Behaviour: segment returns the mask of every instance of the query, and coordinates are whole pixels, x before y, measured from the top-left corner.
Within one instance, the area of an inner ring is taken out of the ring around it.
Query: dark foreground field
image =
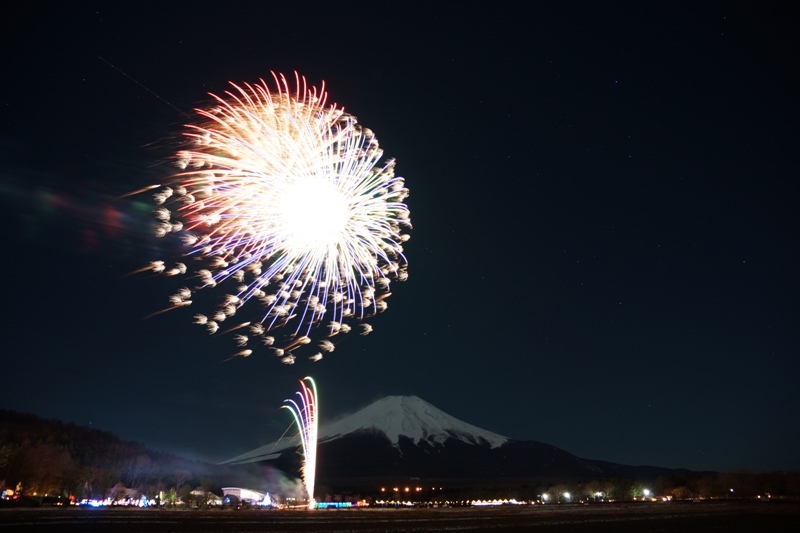
[[[305,511],[223,510],[204,511],[112,508],[101,509],[64,508],[0,509],[0,532],[118,532],[123,533],[146,532],[183,533],[204,532],[294,532],[303,531],[326,532],[379,532],[450,531],[454,530],[481,531],[602,532],[703,532],[707,531],[760,532],[800,532],[800,503],[774,502],[674,502],[646,504],[618,504],[435,509],[365,509]]]

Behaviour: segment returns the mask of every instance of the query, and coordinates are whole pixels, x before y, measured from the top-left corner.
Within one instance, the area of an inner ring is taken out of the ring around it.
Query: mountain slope
[[[399,449],[401,437],[407,439],[418,445],[424,442],[430,444],[442,444],[451,439],[475,445],[497,448],[509,440],[505,437],[479,428],[451,416],[416,396],[388,396],[339,421],[320,427],[318,441],[322,443],[365,432],[376,433],[385,437],[394,447]],[[296,448],[296,444],[287,440],[266,445],[224,462],[238,464],[274,459],[284,450]]]
[[[512,440],[461,421],[414,396],[389,396],[337,422],[320,427],[317,454],[317,479],[321,482],[343,486],[368,486],[396,478],[461,481],[478,481],[483,484],[514,480],[627,478],[649,479],[687,471],[648,466],[631,466],[580,458],[554,446],[540,442]],[[286,472],[298,472],[303,459],[296,444],[288,439],[256,449],[229,460],[225,464],[269,463]]]

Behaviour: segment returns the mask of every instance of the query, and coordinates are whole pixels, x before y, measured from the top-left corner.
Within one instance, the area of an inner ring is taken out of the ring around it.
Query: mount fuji
[[[539,442],[514,440],[477,427],[455,418],[415,396],[388,396],[345,418],[319,428],[317,458],[317,479],[329,484],[356,486],[399,477],[459,481],[501,482],[510,480],[559,479],[589,479],[609,477],[648,479],[687,471],[648,466],[628,466],[603,461],[582,459],[554,446]],[[269,463],[287,472],[297,472],[302,461],[298,444],[289,438],[256,449],[228,460],[222,464]]]
[[[441,445],[451,439],[474,445],[496,448],[506,443],[509,439],[469,424],[451,416],[416,396],[388,396],[341,420],[319,428],[318,443],[322,444],[335,440],[367,433],[384,436],[394,448],[401,449],[401,439],[409,440],[418,446],[424,443],[432,446]],[[266,461],[277,458],[284,450],[298,448],[296,443],[279,441],[258,448],[229,460],[223,464],[239,464]]]

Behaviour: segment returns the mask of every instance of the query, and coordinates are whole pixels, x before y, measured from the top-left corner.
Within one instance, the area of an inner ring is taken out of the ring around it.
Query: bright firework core
[[[176,261],[157,260],[144,269],[184,278],[183,285],[169,299],[172,309],[191,305],[197,292],[206,289],[219,296],[217,308],[194,315],[195,322],[212,333],[231,333],[240,351],[231,356],[247,357],[259,349],[269,349],[285,363],[292,364],[301,349],[315,362],[334,349],[336,342],[356,326],[363,335],[372,330],[365,320],[386,309],[392,281],[405,281],[407,274],[403,245],[411,228],[404,179],[394,175],[394,160],[381,161],[383,153],[374,134],[334,104],[327,107],[325,90],[307,86],[305,79],[296,75],[294,91],[283,76],[273,74],[275,90],[262,80],[259,84],[235,86],[222,97],[213,95],[214,106],[197,110],[199,119],[185,128],[186,147],[176,154],[180,171],[165,184],[145,189],[153,191],[157,236],[178,238],[186,253]]]
[[[285,189],[280,195],[281,200],[278,206],[278,224],[285,227],[286,239],[282,244],[290,255],[299,255],[310,249],[326,249],[330,246],[338,249],[342,239],[346,238],[345,232],[349,217],[348,201],[331,181],[313,176],[288,180]]]

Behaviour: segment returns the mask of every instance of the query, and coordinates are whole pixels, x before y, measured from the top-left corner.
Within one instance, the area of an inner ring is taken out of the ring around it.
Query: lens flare
[[[308,349],[312,361],[319,361],[351,327],[386,309],[391,283],[407,279],[407,262],[402,249],[412,225],[404,199],[409,195],[402,178],[394,175],[395,160],[385,159],[374,134],[336,104],[327,105],[324,83],[319,90],[297,74],[293,91],[285,76],[273,73],[274,89],[266,83],[235,85],[222,96],[211,95],[214,105],[197,111],[199,118],[184,131],[187,146],[176,154],[179,171],[165,184],[139,191],[153,194],[156,236],[177,239],[184,255],[170,265],[168,260],[153,261],[145,270],[185,278],[185,286],[169,297],[170,305],[165,311],[191,305],[200,290],[219,295],[211,311],[194,315],[194,321],[212,334],[236,331],[237,356],[267,347],[285,363],[293,363],[300,348]],[[260,303],[258,312],[250,312],[251,300]],[[372,329],[361,326],[362,335]]]

